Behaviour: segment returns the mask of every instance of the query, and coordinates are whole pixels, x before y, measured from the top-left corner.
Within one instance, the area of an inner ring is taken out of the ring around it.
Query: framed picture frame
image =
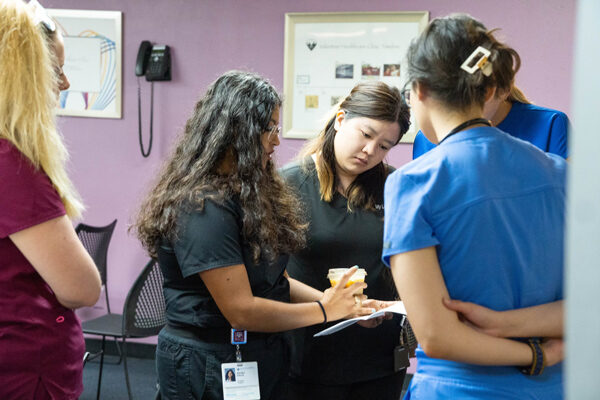
[[[117,11],[74,10],[62,9],[47,9],[48,13],[56,22],[58,30],[62,33],[65,44],[65,64],[63,68],[71,86],[68,90],[61,92],[57,115],[104,118],[121,118],[122,112],[121,98],[122,94],[122,13]]]
[[[429,12],[425,11],[406,12],[286,13],[285,20],[284,80],[283,137],[304,139],[315,137],[324,119],[335,105],[347,95],[355,84],[364,79],[378,79],[401,89],[406,80],[403,61],[411,40],[423,30],[429,21]],[[412,143],[418,129],[412,120],[411,128],[401,142]]]

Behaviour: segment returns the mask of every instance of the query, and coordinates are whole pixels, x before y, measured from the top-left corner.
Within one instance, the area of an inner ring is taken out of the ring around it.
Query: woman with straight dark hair
[[[543,313],[552,308],[562,317],[563,281],[563,251],[566,162],[562,157],[547,153],[496,128],[483,116],[485,102],[494,94],[496,61],[503,58],[507,49],[494,39],[481,23],[467,15],[454,15],[435,19],[410,45],[407,56],[410,106],[422,131],[437,147],[393,173],[386,182],[385,195],[384,262],[388,263],[420,346],[417,350],[418,367],[406,399],[562,399],[562,339],[562,319]],[[506,336],[521,336],[518,340],[460,321],[449,298],[499,311],[510,311],[509,315],[531,316]],[[546,317],[552,323],[534,324]]]
[[[159,334],[157,350],[157,367],[162,398],[222,399],[227,386],[222,383],[226,369],[244,362],[246,385],[252,385],[251,377],[257,373],[261,399],[284,399],[289,363],[287,338],[279,332],[351,316],[367,314],[374,311],[355,302],[354,294],[367,286],[363,282],[344,287],[353,271],[344,275],[340,285],[323,293],[288,277],[286,269],[289,254],[299,250],[305,243],[305,225],[299,212],[300,204],[275,171],[271,157],[279,141],[279,111],[281,100],[275,89],[263,78],[246,72],[232,71],[220,76],[197,103],[194,111],[156,183],[143,203],[135,225],[136,232],[150,255],[158,259],[165,278],[164,291],[167,307],[167,325]],[[241,372],[235,372],[239,383]]]
[[[498,48],[502,48],[502,52],[497,52],[490,60],[495,66],[493,73],[495,88],[494,94],[485,102],[483,114],[493,125],[517,138],[530,142],[543,151],[559,155],[564,158],[568,158],[567,139],[570,124],[567,116],[562,112],[532,104],[523,93],[515,84],[515,76],[521,65],[521,61],[517,51],[497,40],[494,35],[495,31],[489,31],[488,35]],[[415,138],[413,146],[413,160],[437,146],[427,139],[420,130]],[[476,21],[480,29],[487,30],[481,22]]]
[[[361,82],[337,105],[317,138],[307,144],[296,161],[281,170],[287,182],[296,189],[306,211],[309,223],[307,246],[290,257],[288,271],[291,276],[322,291],[330,285],[326,278],[328,269],[358,265],[366,270],[367,294],[369,298],[391,301],[398,298],[389,272],[381,260],[383,224],[383,192],[385,180],[393,168],[383,162],[390,149],[396,145],[409,127],[409,111],[398,89],[381,82]],[[295,338],[291,374],[292,378],[290,399],[399,399],[406,369],[394,370],[394,349],[398,346],[401,328],[398,319],[394,317],[373,330],[354,325],[329,336],[312,337],[322,327],[311,327],[295,331]]]

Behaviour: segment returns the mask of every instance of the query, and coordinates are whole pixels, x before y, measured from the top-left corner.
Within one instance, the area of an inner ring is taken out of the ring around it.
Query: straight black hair
[[[520,58],[516,51],[496,39],[492,31],[487,30],[483,23],[466,14],[453,14],[446,17],[433,19],[425,30],[411,44],[407,52],[408,70],[408,78],[413,84],[417,82],[425,87],[433,98],[437,99],[450,109],[458,110],[467,108],[474,104],[483,106],[487,90],[492,87],[509,91],[514,82],[514,77],[520,66]],[[483,47],[490,51],[489,61],[492,66],[492,73],[487,77],[480,68],[471,74],[460,67],[479,46]]]
[[[337,185],[336,163],[334,149],[334,141],[336,133],[334,126],[337,111],[344,110],[346,119],[362,117],[380,121],[397,122],[399,126],[398,143],[410,127],[410,113],[408,107],[397,88],[380,81],[364,81],[358,83],[344,99],[334,107],[318,137],[307,143],[300,153],[301,158],[314,154],[317,155],[316,165],[320,184],[321,199],[328,202],[332,201]],[[385,181],[389,172],[382,161],[374,167],[360,174],[346,190],[349,211],[354,207],[374,210],[377,204],[381,204],[383,200],[383,189]]]

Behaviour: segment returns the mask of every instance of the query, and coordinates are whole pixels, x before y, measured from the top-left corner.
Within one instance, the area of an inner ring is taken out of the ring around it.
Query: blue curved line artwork
[[[94,92],[80,92],[66,91],[61,93],[59,104],[61,108],[65,108],[68,96],[77,93],[81,93],[85,106],[85,110],[105,110],[116,97],[116,45],[114,41],[105,36],[93,31],[88,30],[81,33],[78,37],[101,39],[100,52],[100,91],[96,93]]]
[[[57,114],[76,116],[110,118],[121,118],[121,36],[122,12],[116,11],[48,9],[50,16],[55,20],[64,39],[65,51],[65,63],[63,68],[71,87],[60,94],[57,110]]]
[[[116,59],[115,55],[116,49],[115,42],[103,36],[98,35],[102,40],[101,50],[102,58],[101,56],[102,64],[101,89],[98,96],[93,104],[90,104],[90,109],[98,110],[102,110],[106,108],[108,104],[115,99],[116,91],[115,70],[116,72]]]

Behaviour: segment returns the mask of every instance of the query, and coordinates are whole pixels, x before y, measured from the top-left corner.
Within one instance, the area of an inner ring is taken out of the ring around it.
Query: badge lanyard
[[[224,400],[253,400],[260,399],[260,393],[257,362],[242,362],[242,356],[240,346],[247,343],[247,331],[241,330],[231,329],[231,344],[235,346],[235,363],[225,363],[221,364],[223,391],[223,396]]]
[[[404,331],[406,328],[404,324],[405,322],[406,316],[402,314],[402,319],[400,323],[401,329],[400,337],[400,341],[399,345],[395,347],[394,352],[394,372],[398,372],[405,369],[410,365],[409,348],[408,344],[405,340],[405,333]]]
[[[242,357],[240,347],[241,344],[246,344],[247,342],[247,331],[245,330],[241,330],[231,329],[231,344],[236,346],[236,353],[235,351],[236,358],[236,362],[242,362]]]
[[[480,124],[488,126],[491,126],[491,122],[489,120],[482,118],[475,118],[464,122],[453,129],[440,141],[439,140],[438,146],[449,137],[463,130],[468,127],[473,125]]]

